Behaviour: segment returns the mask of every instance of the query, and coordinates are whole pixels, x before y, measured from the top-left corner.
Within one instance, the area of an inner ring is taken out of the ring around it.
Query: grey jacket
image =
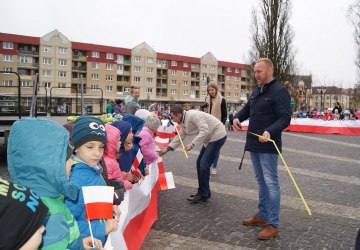
[[[223,138],[227,135],[226,130],[224,126],[221,121],[220,121],[215,117],[207,113],[201,111],[193,110],[184,111],[183,118],[181,124],[179,124],[181,127],[179,134],[183,140],[187,135],[191,135],[198,134],[191,143],[196,146],[201,144],[205,144],[205,146],[210,142],[216,141]],[[175,149],[180,145],[180,140],[178,136],[176,136],[168,146]]]

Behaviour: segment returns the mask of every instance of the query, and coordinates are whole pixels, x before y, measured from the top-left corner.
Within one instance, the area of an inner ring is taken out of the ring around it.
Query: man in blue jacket
[[[278,156],[275,146],[267,139],[273,139],[281,151],[281,132],[290,124],[291,118],[290,96],[288,90],[281,85],[273,76],[273,63],[267,58],[259,58],[256,63],[254,70],[256,79],[258,84],[254,89],[247,103],[235,116],[233,122],[234,129],[241,130],[241,122],[250,117],[248,131],[262,136],[260,138],[248,133],[245,148],[246,151],[250,151],[251,159],[255,175],[259,188],[259,201],[257,214],[243,221],[243,225],[265,225],[258,235],[258,239],[266,240],[271,238],[278,234],[279,230],[280,194],[280,188],[277,171],[278,165]]]

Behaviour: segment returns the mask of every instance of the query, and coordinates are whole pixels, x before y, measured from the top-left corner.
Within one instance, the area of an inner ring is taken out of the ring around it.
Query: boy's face
[[[42,241],[42,235],[45,230],[45,227],[42,225],[33,235],[20,249],[21,250],[37,250],[40,245]]]
[[[78,148],[75,150],[76,156],[80,158],[83,161],[92,167],[94,167],[99,163],[103,156],[105,144],[104,143],[97,141],[91,141],[82,145]]]
[[[124,146],[125,151],[128,151],[132,149],[133,145],[132,141],[133,137],[133,134],[131,128],[130,131],[125,141]]]

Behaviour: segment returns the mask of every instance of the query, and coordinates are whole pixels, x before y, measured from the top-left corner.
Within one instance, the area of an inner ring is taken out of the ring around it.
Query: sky
[[[56,29],[72,41],[105,45],[132,49],[144,41],[157,52],[196,57],[200,58],[208,52],[212,53],[218,60],[239,63],[245,63],[250,48],[252,8],[259,8],[259,0],[253,0],[132,0],[128,1],[120,0],[30,0],[12,0],[2,4],[0,19],[0,32],[7,33],[40,37]],[[290,24],[295,33],[293,46],[296,51],[296,60],[300,74],[313,76],[313,85],[337,86],[346,88],[353,87],[356,82],[356,69],[354,64],[356,51],[353,38],[353,29],[346,17],[348,6],[356,0],[292,0],[292,6]]]

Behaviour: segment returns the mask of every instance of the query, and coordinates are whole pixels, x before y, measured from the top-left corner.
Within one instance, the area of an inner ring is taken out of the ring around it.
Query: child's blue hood
[[[63,127],[57,123],[45,119],[29,118],[19,120],[14,123],[11,129],[9,138],[7,154],[9,172],[13,181],[28,187],[35,191],[39,196],[46,197],[56,197],[61,194],[70,199],[77,199],[78,189],[76,184],[69,182],[66,176],[66,160],[67,148],[69,137],[69,132]]]

